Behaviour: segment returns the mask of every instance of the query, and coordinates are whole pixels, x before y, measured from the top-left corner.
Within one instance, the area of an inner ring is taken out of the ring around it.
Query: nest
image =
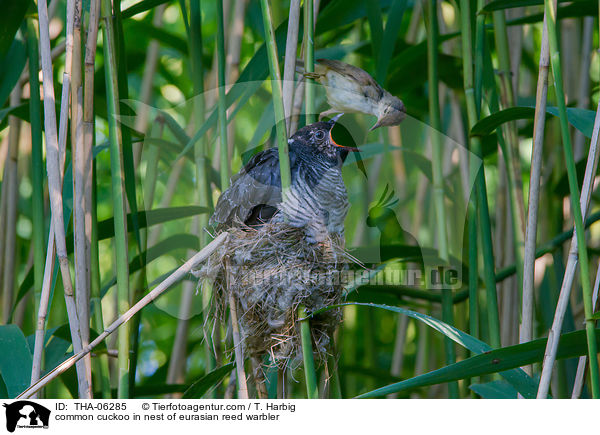
[[[260,359],[268,353],[273,361],[282,368],[301,360],[300,327],[298,320],[298,308],[301,304],[308,313],[341,302],[343,286],[343,272],[347,267],[346,261],[350,258],[344,248],[344,236],[332,235],[321,243],[307,243],[303,229],[292,227],[283,222],[271,222],[257,228],[239,224],[228,230],[230,237],[194,274],[201,278],[210,278],[214,283],[213,306],[221,320],[229,303],[229,292],[233,292],[238,304],[238,315],[244,351],[247,356]],[[336,308],[313,316],[310,320],[314,355],[321,363],[326,357],[332,334],[342,318],[341,308]]]

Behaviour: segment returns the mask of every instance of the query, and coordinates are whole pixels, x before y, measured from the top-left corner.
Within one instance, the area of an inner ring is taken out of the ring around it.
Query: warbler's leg
[[[322,77],[322,74],[321,74],[314,72],[303,72],[303,75],[304,77],[312,79],[317,80]]]

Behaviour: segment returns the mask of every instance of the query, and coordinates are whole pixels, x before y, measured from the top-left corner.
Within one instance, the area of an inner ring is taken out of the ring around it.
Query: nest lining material
[[[213,305],[218,316],[223,319],[229,299],[229,292],[233,292],[238,303],[238,315],[243,345],[246,355],[255,358],[270,354],[272,361],[284,368],[291,362],[299,362],[301,358],[300,327],[297,314],[299,305],[303,305],[308,313],[341,302],[343,287],[343,272],[347,267],[346,261],[353,259],[345,252],[343,235],[329,235],[324,242],[307,243],[303,228],[295,228],[283,222],[271,222],[257,228],[238,222],[236,226],[229,229],[228,241],[212,254],[200,269],[193,272],[198,278],[208,278],[214,282]],[[310,319],[313,342],[313,349],[318,361],[326,359],[330,338],[342,317],[341,309],[337,308],[319,314]]]

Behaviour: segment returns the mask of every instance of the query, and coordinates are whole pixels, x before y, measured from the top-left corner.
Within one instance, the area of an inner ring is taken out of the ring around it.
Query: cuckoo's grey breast
[[[317,122],[301,129],[289,139],[289,148],[291,179],[291,185],[285,201],[282,201],[278,150],[274,148],[263,151],[255,155],[238,174],[232,177],[231,186],[220,196],[210,223],[222,231],[240,221],[250,226],[259,225],[271,220],[285,220],[292,226],[305,228],[308,242],[321,241],[328,234],[343,234],[344,222],[349,206],[345,186],[343,181],[341,167],[349,149],[334,143],[330,133],[336,120],[325,122]]]

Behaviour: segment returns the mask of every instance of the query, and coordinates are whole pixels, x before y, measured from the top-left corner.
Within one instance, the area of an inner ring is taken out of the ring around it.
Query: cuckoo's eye
[[[315,139],[319,141],[322,141],[325,137],[325,132],[322,130],[317,130],[315,134]]]

